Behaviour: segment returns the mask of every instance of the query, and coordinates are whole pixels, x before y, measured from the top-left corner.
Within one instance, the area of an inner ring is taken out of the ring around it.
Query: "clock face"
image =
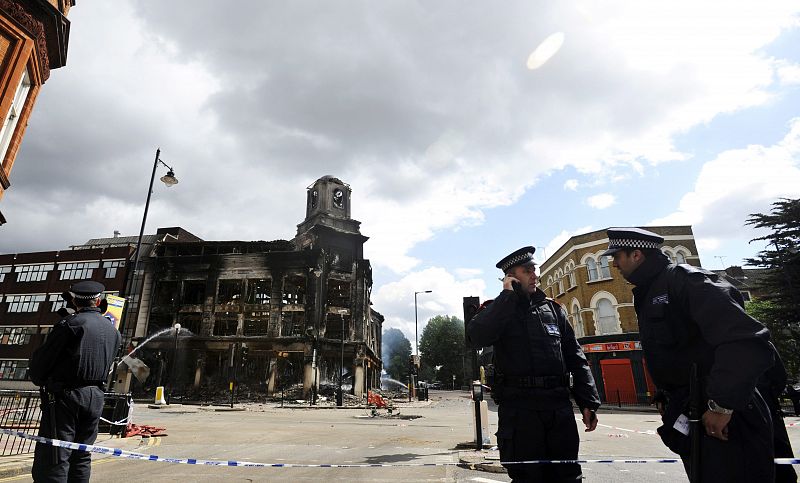
[[[311,208],[315,208],[317,206],[318,202],[318,191],[315,189],[310,192],[310,204]]]
[[[333,191],[333,202],[334,206],[338,208],[342,208],[343,206],[344,194],[342,190],[338,188]]]

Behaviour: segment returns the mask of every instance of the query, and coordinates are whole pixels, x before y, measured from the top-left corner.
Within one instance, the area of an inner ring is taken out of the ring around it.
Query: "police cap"
[[[532,246],[528,246],[519,249],[513,252],[502,259],[495,266],[504,272],[506,272],[513,267],[533,262],[533,256],[536,248]]]
[[[88,280],[78,282],[72,285],[70,292],[75,299],[92,299],[100,297],[105,289],[104,285],[95,281]]]
[[[600,255],[605,256],[611,255],[623,249],[629,248],[632,249],[659,249],[664,241],[663,237],[653,232],[639,228],[632,228],[608,228],[607,233],[609,241],[608,249]]]

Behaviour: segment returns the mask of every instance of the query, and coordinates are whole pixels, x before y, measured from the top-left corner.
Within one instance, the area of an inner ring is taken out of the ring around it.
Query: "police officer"
[[[638,228],[613,228],[608,230],[609,246],[603,254],[612,256],[614,265],[628,282],[634,285],[633,292],[643,350],[653,381],[666,397],[659,434],[666,445],[681,456],[688,471],[693,460],[687,425],[691,365],[696,365],[702,392],[702,424],[697,427],[700,451],[699,472],[702,482],[772,482],[774,478],[772,425],[768,407],[756,388],[757,381],[774,363],[768,329],[747,314],[737,300],[741,298],[736,289],[712,272],[684,264],[675,265],[659,250],[664,239],[658,234]]]
[[[39,435],[50,438],[79,443],[91,444],[95,442],[104,399],[104,388],[115,353],[121,342],[120,334],[109,320],[101,315],[100,305],[104,285],[93,281],[82,281],[74,284],[70,290],[76,312],[58,321],[50,331],[43,345],[35,351],[30,360],[29,375],[34,384],[42,388],[43,404]],[[90,481],[91,457],[89,452],[59,448],[37,442],[32,470],[32,476],[35,482],[79,482]]]
[[[477,313],[467,326],[467,335],[473,347],[494,347],[495,380],[492,389],[493,398],[498,402],[499,427],[496,434],[502,462],[541,460],[577,460],[579,441],[576,422],[569,397],[571,392],[581,412],[586,431],[593,431],[598,423],[595,413],[601,403],[587,362],[563,308],[545,295],[538,287],[533,256],[535,248],[530,246],[519,249],[502,259],[496,266],[504,272],[503,289],[497,298]],[[513,481],[578,481],[582,478],[579,464],[504,464]],[[574,382],[570,388],[570,373]]]

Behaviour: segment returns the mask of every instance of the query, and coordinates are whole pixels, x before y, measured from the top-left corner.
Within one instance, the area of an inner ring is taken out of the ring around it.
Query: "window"
[[[4,159],[12,137],[16,128],[21,112],[27,98],[31,85],[30,75],[28,69],[26,69],[21,80],[19,85],[16,90],[13,101],[8,113],[5,118],[0,135],[0,163]]]
[[[611,278],[608,260],[609,257],[605,256],[604,257],[600,257],[600,278],[604,279],[607,278]]]
[[[282,304],[284,305],[305,304],[305,277],[296,275],[289,275],[284,278],[283,297]]]
[[[182,330],[187,330],[196,335],[200,334],[201,330],[202,322],[202,314],[194,313],[188,313],[184,314],[179,314],[179,322],[181,326]]]
[[[675,255],[675,262],[679,264],[683,264],[686,263],[686,259],[684,254],[680,251],[677,251]]]
[[[5,278],[5,274],[10,273],[11,271],[11,266],[0,266],[0,282],[3,282]]]
[[[58,268],[60,271],[60,280],[78,280],[89,279],[92,277],[94,269],[99,268],[99,262],[95,261],[93,262],[80,262],[62,263],[58,264]]]
[[[743,300],[748,301],[752,300],[751,299],[751,295],[749,291],[743,290],[742,289],[741,293]]]
[[[593,281],[598,279],[598,272],[596,263],[593,258],[588,258],[586,262],[588,274],[588,280]]]
[[[597,306],[597,316],[598,320],[597,322],[599,333],[600,334],[620,333],[619,325],[617,322],[616,311],[613,306],[612,302],[608,299],[603,298],[598,301]]]
[[[48,299],[51,303],[51,312],[56,312],[60,309],[66,306],[66,301],[58,294],[49,294]]]
[[[213,333],[214,336],[235,336],[237,331],[238,321],[236,315],[230,316],[225,315],[221,316],[219,315],[215,317]]]
[[[574,271],[574,267],[573,269],[572,267],[568,273],[569,284],[569,288],[575,287],[576,285],[576,279]]]
[[[269,321],[270,312],[249,312],[245,314],[243,324],[243,335],[248,336],[261,336],[268,335]]]
[[[564,284],[563,277],[559,277],[558,280],[558,293],[560,294],[564,293]]]
[[[183,296],[182,303],[190,305],[199,305],[204,303],[205,296],[206,282],[205,280],[183,280]]]
[[[125,260],[115,260],[113,261],[107,261],[103,262],[103,267],[105,270],[105,278],[115,278],[117,273],[118,269],[125,266]]]
[[[15,267],[15,271],[17,274],[17,282],[27,282],[42,281],[46,280],[50,271],[54,269],[54,264],[41,264],[37,265],[23,265]]]
[[[39,306],[41,302],[45,301],[45,295],[16,295],[6,296],[6,301],[9,303],[7,312],[11,313],[22,312],[35,312],[39,310]]]
[[[581,337],[585,336],[585,332],[580,312],[579,306],[575,303],[572,308],[572,315],[573,325],[576,337]]]
[[[249,304],[268,305],[270,304],[272,285],[271,279],[248,279],[248,291],[246,303]]]
[[[28,361],[24,360],[0,360],[0,379],[7,380],[25,380],[27,376]]]
[[[221,305],[228,304],[235,304],[241,302],[242,290],[242,280],[219,280],[217,299],[216,303]]]
[[[0,345],[25,345],[29,343],[31,335],[36,333],[37,328],[35,326],[31,327],[0,327]]]

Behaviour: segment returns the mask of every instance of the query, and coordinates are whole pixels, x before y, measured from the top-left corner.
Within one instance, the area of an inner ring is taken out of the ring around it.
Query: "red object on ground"
[[[368,391],[368,404],[374,404],[378,408],[386,408],[388,407],[386,402],[380,395],[375,393],[371,391]]]
[[[162,432],[167,428],[158,428],[153,426],[145,425],[138,425],[130,423],[128,425],[123,433],[122,437],[126,437],[139,436],[146,437],[167,436],[167,434]]]

